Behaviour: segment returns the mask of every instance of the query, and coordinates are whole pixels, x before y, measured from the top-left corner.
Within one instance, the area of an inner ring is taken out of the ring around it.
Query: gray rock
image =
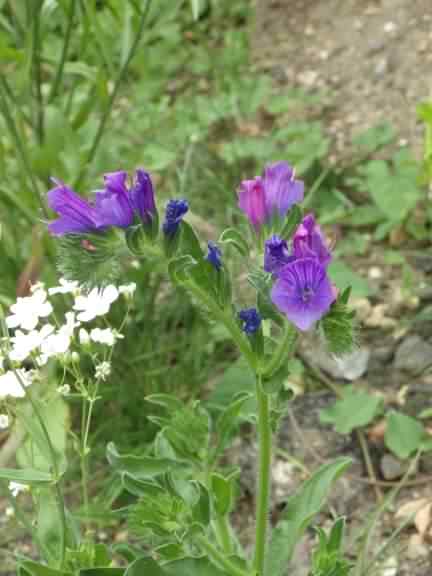
[[[413,375],[419,374],[432,364],[432,346],[417,335],[411,335],[404,339],[397,349],[395,355],[394,366],[396,370],[401,370]]]
[[[355,349],[352,353],[339,358],[333,357],[322,347],[313,351],[310,355],[310,359],[311,363],[316,365],[335,379],[344,379],[350,381],[356,380],[365,374],[367,370],[370,356],[370,350],[365,347]]]
[[[380,463],[380,467],[382,475],[386,480],[395,480],[401,478],[407,471],[409,467],[410,463],[409,461],[405,462],[399,460],[391,454],[385,454],[381,459]]]

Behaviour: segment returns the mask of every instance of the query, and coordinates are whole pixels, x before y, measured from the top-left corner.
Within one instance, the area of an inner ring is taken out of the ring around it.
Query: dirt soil
[[[257,66],[275,78],[281,93],[299,87],[312,94],[327,93],[319,119],[334,143],[332,157],[342,161],[349,153],[352,136],[385,120],[398,130],[399,145],[407,145],[421,158],[423,131],[415,113],[419,102],[432,96],[432,0],[256,0],[256,20],[252,35],[253,57]],[[305,341],[298,352],[308,371],[299,386],[329,388],[335,383],[341,387],[350,384],[382,395],[386,406],[416,416],[423,409],[432,405],[432,385],[431,258],[427,250],[409,259],[414,274],[413,291],[404,292],[401,268],[387,265],[381,260],[378,246],[367,257],[353,265],[369,282],[375,295],[353,300],[360,319],[361,349],[342,369],[329,359],[316,341]],[[292,405],[281,427],[279,449],[273,465],[274,493],[273,519],[277,518],[284,501],[307,475],[325,461],[344,455],[352,456],[355,464],[334,490],[329,510],[346,517],[350,544],[378,503],[403,476],[409,464],[397,460],[385,449],[383,424],[379,423],[363,433],[377,483],[372,480],[357,433],[343,437],[319,421],[319,411],[335,401],[335,394],[327,391],[299,396]],[[432,572],[432,526],[430,504],[432,500],[432,455],[426,454],[393,503],[379,519],[370,553],[378,550],[402,521],[403,512],[416,502],[426,507],[420,515],[426,522],[410,522],[373,572],[379,576],[430,576]],[[252,438],[248,450],[243,444],[239,450],[244,494],[254,495],[253,464],[256,460],[255,446]],[[309,531],[298,551],[289,575],[307,576],[314,533]],[[331,515],[328,510],[321,515],[320,523],[325,526]],[[354,559],[358,543],[349,547]]]
[[[399,130],[399,138],[420,152],[422,129],[416,118],[416,105],[431,95],[432,65],[432,2],[427,0],[257,0],[256,23],[252,41],[254,58],[260,68],[267,70],[281,83],[281,89],[299,86],[313,92],[325,90],[330,92],[331,105],[322,118],[325,128],[336,140],[337,153],[341,154],[349,148],[352,135],[385,120]]]

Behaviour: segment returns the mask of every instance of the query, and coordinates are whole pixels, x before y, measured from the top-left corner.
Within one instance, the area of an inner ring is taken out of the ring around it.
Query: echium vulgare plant
[[[186,199],[170,199],[160,226],[151,176],[139,168],[132,180],[122,171],[105,174],[103,189],[96,191],[92,200],[83,199],[60,181],[48,194],[48,205],[59,217],[46,225],[59,244],[59,266],[66,283],[81,287],[73,308],[81,313],[69,321],[70,338],[76,326],[95,317],[93,313],[115,288],[112,284],[121,271],[122,259],[127,256],[164,260],[172,283],[188,292],[212,322],[222,323],[256,380],[255,393],[238,392],[228,406],[214,410],[197,401],[184,403],[174,396],[153,393],[147,400],[156,408],[150,419],[159,429],[151,448],[140,454],[122,454],[112,442],[107,448],[107,458],[124,489],[137,499],[119,514],[127,515],[134,543],[125,543],[114,550],[128,562],[125,568],[116,567],[108,550],[90,546],[88,533],[81,541],[57,490],[57,503],[60,509],[63,553],[44,557],[51,571],[43,573],[41,564],[22,561],[24,574],[158,576],[282,576],[287,573],[295,545],[324,503],[332,482],[350,465],[345,458],[324,465],[290,498],[275,527],[270,527],[272,440],[290,394],[284,385],[298,338],[304,331],[317,330],[332,353],[339,355],[349,352],[354,345],[353,313],[347,307],[349,291],[339,292],[327,274],[333,253],[313,215],[301,213],[304,185],[285,161],[267,165],[262,176],[240,182],[237,204],[251,225],[248,235],[233,227],[224,230],[217,241],[209,241],[204,248],[192,226],[184,218],[190,208]],[[223,455],[238,430],[238,425],[246,410],[257,429],[258,450],[255,537],[252,553],[245,551],[231,524],[240,470],[226,464]],[[351,570],[342,553],[343,519],[338,519],[328,535],[319,530],[319,547],[311,560],[310,576],[345,576]],[[252,300],[247,307],[239,307],[227,260],[227,251],[236,250],[248,269]],[[58,489],[66,469],[58,465],[48,479]],[[6,319],[10,329],[19,326],[31,331],[34,326],[23,326],[13,313]],[[9,378],[19,379],[20,365],[13,361]],[[118,338],[120,333],[98,334],[96,339]],[[99,364],[98,382],[108,377],[109,363],[102,376]],[[91,388],[93,401],[102,388]],[[9,480],[19,481],[19,474],[9,473]],[[48,480],[33,471],[35,481]],[[51,313],[41,305],[40,316]],[[87,474],[86,453],[82,470]],[[27,390],[23,381],[22,394]]]

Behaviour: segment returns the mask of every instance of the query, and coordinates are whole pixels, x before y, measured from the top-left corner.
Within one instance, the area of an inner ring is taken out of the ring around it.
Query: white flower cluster
[[[50,358],[66,358],[68,354],[74,359],[78,356],[76,352],[70,353],[71,344],[76,336],[75,331],[78,327],[79,342],[84,345],[92,342],[112,347],[123,336],[110,328],[92,328],[89,333],[82,325],[108,313],[112,303],[116,301],[122,293],[127,300],[132,296],[136,288],[134,283],[117,287],[109,285],[102,289],[94,288],[87,294],[82,293],[77,283],[61,279],[59,285],[46,290],[42,282],[34,285],[29,296],[17,299],[10,309],[11,314],[6,317],[6,326],[15,331],[7,341],[8,349],[6,355],[15,366],[30,358],[39,366],[45,365]],[[19,398],[25,396],[25,388],[32,383],[33,372],[22,368],[5,370],[5,357],[0,354],[0,398],[11,397]],[[72,310],[65,314],[65,322],[57,326],[55,318],[51,324],[47,319],[52,315],[53,307],[48,297],[57,294],[71,294],[74,299]],[[105,367],[102,373],[95,376],[103,380],[110,374]]]

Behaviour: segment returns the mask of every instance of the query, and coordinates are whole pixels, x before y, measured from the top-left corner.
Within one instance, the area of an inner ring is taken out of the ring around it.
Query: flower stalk
[[[271,481],[272,437],[270,419],[269,398],[262,388],[262,380],[261,375],[257,374],[256,379],[256,393],[258,413],[258,441],[259,447],[258,480],[256,506],[256,532],[255,547],[254,566],[259,576],[264,576],[267,539],[270,497]]]

